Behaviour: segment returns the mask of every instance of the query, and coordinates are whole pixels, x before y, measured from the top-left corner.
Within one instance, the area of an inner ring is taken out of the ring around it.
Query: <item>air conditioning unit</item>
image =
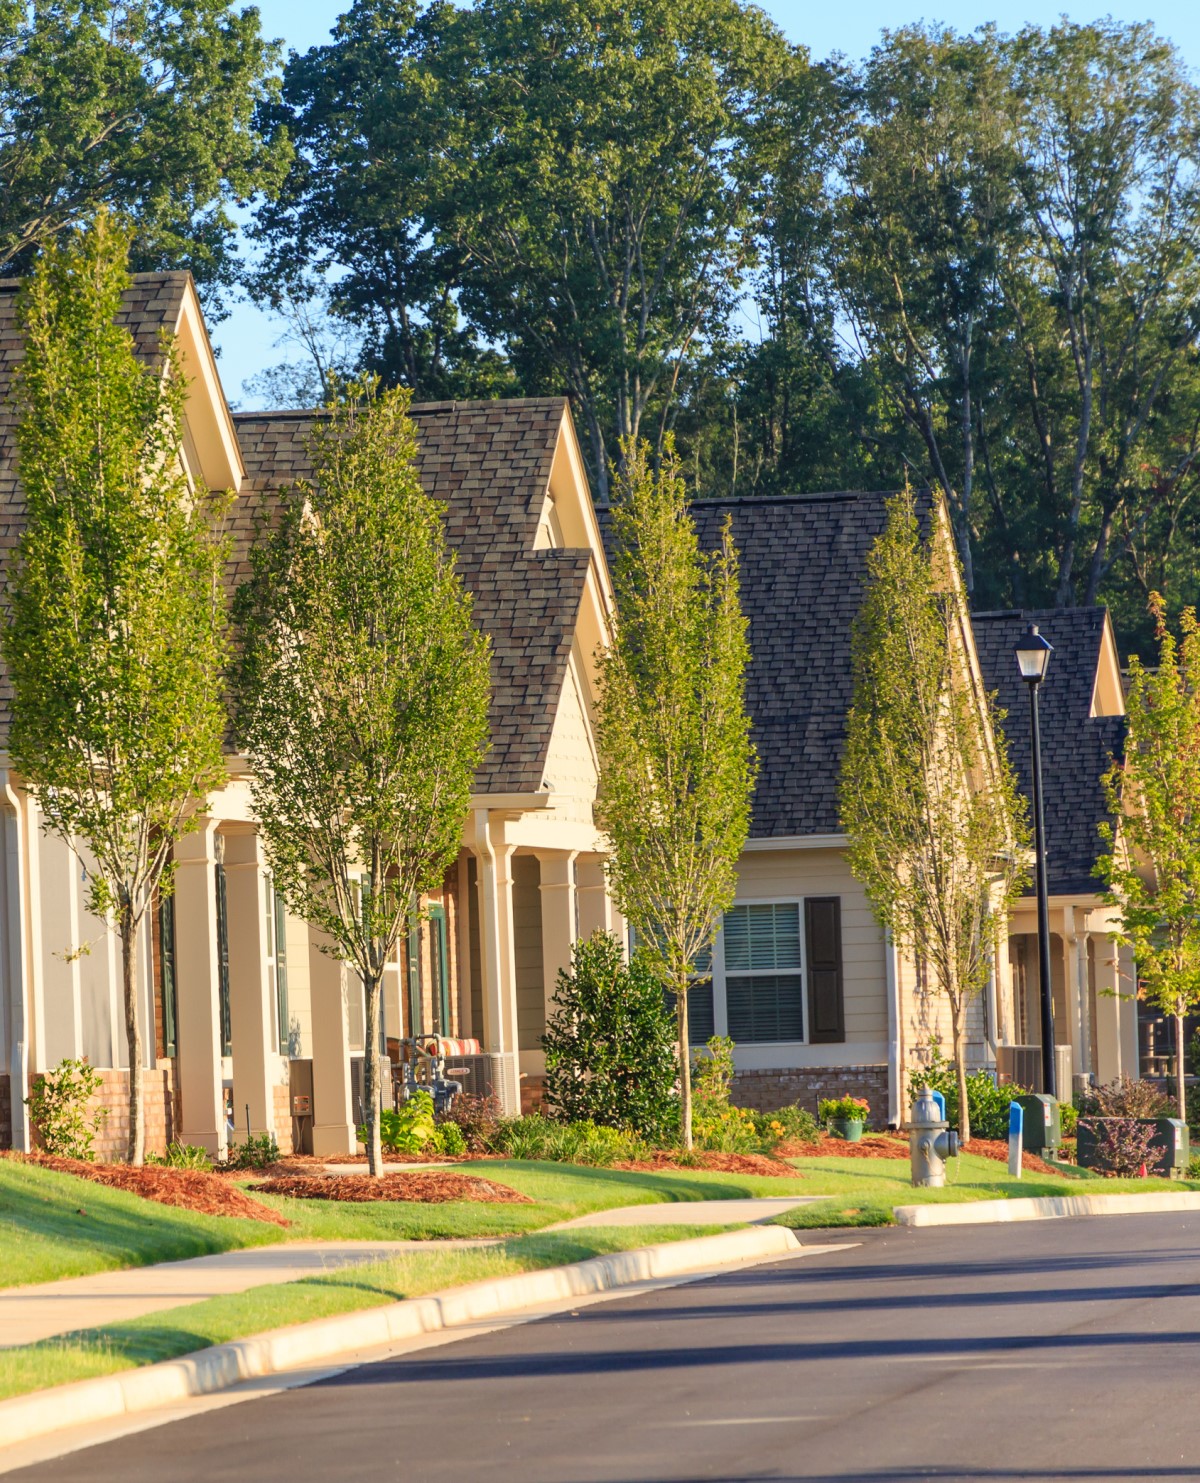
[[[996,1048],[997,1079],[1000,1085],[1013,1085],[1040,1092],[1042,1082],[1041,1049],[1035,1045],[1001,1045]]]

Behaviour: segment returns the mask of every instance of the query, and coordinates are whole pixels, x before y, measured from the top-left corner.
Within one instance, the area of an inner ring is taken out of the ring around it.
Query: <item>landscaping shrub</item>
[[[1191,1156],[1186,1167],[1185,1178],[1190,1181],[1200,1181],[1200,1154],[1196,1154]]]
[[[866,1100],[847,1095],[839,1098],[823,1099],[818,1102],[818,1117],[821,1123],[827,1127],[835,1121],[855,1121],[866,1122],[870,1111],[869,1105]]]
[[[1061,1132],[1064,1139],[1076,1137],[1079,1114],[1073,1103],[1060,1103],[1060,1122]]]
[[[249,1169],[258,1170],[267,1168],[279,1161],[281,1155],[274,1133],[265,1133],[249,1138],[241,1144],[231,1143],[227,1151],[226,1167],[233,1169]]]
[[[733,1106],[730,1100],[734,1066],[734,1042],[727,1036],[712,1036],[704,1048],[693,1051],[693,1138],[697,1149],[727,1153],[749,1153],[761,1151],[764,1141],[760,1126],[760,1116],[749,1109]]]
[[[432,1151],[446,1151],[437,1142],[438,1137],[432,1095],[419,1089],[400,1105],[399,1109],[384,1108],[380,1114],[380,1132],[382,1149],[386,1152],[396,1154],[418,1154],[426,1150],[427,1145],[434,1144]],[[363,1125],[356,1130],[359,1141],[365,1143],[367,1130]]]
[[[1173,1115],[1174,1103],[1153,1083],[1146,1081],[1136,1081],[1125,1075],[1110,1082],[1091,1089],[1080,1097],[1080,1115],[1093,1118],[1151,1118]]]
[[[565,1122],[538,1114],[497,1121],[488,1140],[487,1151],[511,1158],[525,1160],[543,1160],[601,1167],[645,1157],[650,1151],[644,1142],[628,1131],[597,1124],[589,1120]]]
[[[1095,1133],[1096,1143],[1093,1166],[1099,1172],[1111,1176],[1132,1177],[1138,1175],[1144,1167],[1148,1174],[1153,1173],[1162,1159],[1164,1152],[1151,1146],[1157,1131],[1152,1124],[1138,1121],[1134,1116],[1081,1117],[1080,1127]]]
[[[821,1132],[820,1125],[812,1113],[794,1104],[769,1113],[756,1113],[755,1117],[760,1137],[768,1149],[785,1142],[814,1143],[818,1141]]]
[[[461,1127],[454,1121],[446,1121],[436,1125],[434,1138],[429,1146],[430,1150],[454,1157],[461,1156],[467,1152],[467,1140]]]
[[[968,1109],[972,1136],[987,1139],[1008,1139],[1009,1103],[1026,1093],[1026,1089],[1016,1085],[998,1086],[990,1072],[981,1069],[966,1077]],[[930,1061],[925,1068],[910,1072],[909,1089],[910,1105],[925,1085],[945,1096],[947,1122],[956,1127],[959,1122],[957,1077],[953,1061],[942,1054],[939,1043],[935,1038],[929,1048]]]
[[[37,1076],[25,1101],[40,1146],[46,1153],[88,1161],[94,1158],[92,1144],[95,1133],[103,1127],[107,1117],[106,1109],[97,1109],[91,1117],[87,1117],[87,1103],[102,1084],[102,1078],[86,1059],[66,1058],[55,1069]]]
[[[560,971],[553,1000],[554,1009],[541,1042],[546,1055],[545,1104],[554,1115],[567,1122],[587,1121],[596,1125],[629,1129],[646,1138],[660,1139],[672,1136],[679,1119],[674,1018],[665,1005],[661,984],[640,952],[626,965],[621,944],[613,934],[598,932],[575,948],[571,971]]]
[[[168,1144],[164,1155],[148,1153],[144,1161],[148,1164],[178,1169],[209,1170],[211,1166],[211,1161],[208,1151],[201,1146],[193,1145],[173,1141]]]
[[[467,1152],[482,1153],[489,1151],[501,1116],[498,1100],[493,1096],[478,1096],[467,1094],[461,1094],[455,1098],[451,1109],[445,1116],[446,1124],[452,1123],[458,1127],[465,1141]]]

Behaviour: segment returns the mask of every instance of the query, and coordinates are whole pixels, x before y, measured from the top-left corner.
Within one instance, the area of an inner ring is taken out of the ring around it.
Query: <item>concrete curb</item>
[[[567,1298],[596,1294],[645,1281],[788,1256],[804,1249],[790,1229],[769,1226],[665,1243],[592,1258],[574,1264],[484,1281],[356,1313],[317,1320],[204,1349],[181,1358],[106,1377],[75,1382],[0,1402],[0,1437],[8,1446],[63,1430],[143,1412],[223,1390],[247,1380],[315,1364],[349,1352],[377,1347]]]
[[[893,1212],[898,1224],[913,1227],[988,1224],[1074,1217],[1200,1210],[1200,1191],[1161,1191],[1136,1194],[1087,1195],[989,1200],[960,1204],[926,1204],[895,1207]]]

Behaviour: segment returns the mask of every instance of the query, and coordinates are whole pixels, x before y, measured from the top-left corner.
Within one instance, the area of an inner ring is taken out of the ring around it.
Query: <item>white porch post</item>
[[[332,939],[309,926],[309,967],[313,1056],[313,1152],[320,1155],[355,1153],[357,1143],[351,1100],[348,998],[351,982],[357,982],[349,966],[326,949],[333,949]]]
[[[1120,1014],[1121,1072],[1137,1080],[1140,1075],[1140,1056],[1137,993],[1138,980],[1136,966],[1131,948],[1124,945],[1114,949],[1118,959],[1118,990],[1122,997],[1117,1002]]]
[[[571,969],[573,948],[576,940],[576,887],[574,865],[575,853],[566,851],[539,851],[541,923],[545,1008],[547,1022],[553,1012],[551,1001],[556,989],[558,973]]]
[[[12,1148],[28,1152],[33,1144],[27,1108],[24,1103],[29,1081],[30,1039],[33,1017],[29,1000],[33,991],[33,981],[28,971],[29,955],[23,840],[27,825],[23,810],[23,797],[15,793],[11,780],[6,777],[1,818],[3,825],[3,958],[9,997],[6,1046],[10,1104]]]
[[[613,931],[615,910],[609,894],[603,864],[603,857],[596,854],[581,854],[576,857],[575,872],[579,938],[585,942],[596,930]]]
[[[180,1141],[204,1146],[213,1156],[223,1154],[226,1145],[219,1004],[217,917],[214,868],[217,820],[205,817],[195,831],[183,837],[175,846],[175,897],[177,1072],[181,1104]]]
[[[1121,1030],[1122,1001],[1112,995],[1121,990],[1118,975],[1118,950],[1116,944],[1106,938],[1098,938],[1096,958],[1096,1014],[1097,1078],[1102,1083],[1110,1082],[1122,1075],[1123,1065]]]
[[[478,858],[478,884],[482,970],[483,1042],[493,1061],[496,1091],[503,1113],[511,1116],[520,1112],[520,1091],[517,1056],[517,1008],[513,932],[513,885],[511,868],[513,845],[504,840],[502,826],[495,828],[485,808],[475,813],[475,847]]]
[[[224,864],[226,876],[231,1036],[233,1048],[233,1084],[234,1120],[239,1136],[244,1136],[247,1105],[252,1136],[275,1132],[275,1086],[280,1082],[280,1062],[269,979],[266,938],[267,886],[260,835],[251,829],[225,834]]]

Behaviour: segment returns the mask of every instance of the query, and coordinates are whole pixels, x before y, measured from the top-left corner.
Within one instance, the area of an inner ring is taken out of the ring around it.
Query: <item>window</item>
[[[795,902],[737,905],[725,914],[723,932],[728,1033],[735,1043],[796,1041],[804,1039],[804,982],[799,903]]]

